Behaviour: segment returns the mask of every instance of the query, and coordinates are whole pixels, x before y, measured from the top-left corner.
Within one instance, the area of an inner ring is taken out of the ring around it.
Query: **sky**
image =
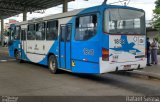
[[[128,6],[129,6],[142,9],[145,10],[146,14],[146,20],[151,20],[153,17],[153,11],[155,8],[155,1],[157,0],[128,0],[128,1],[126,0],[126,4],[128,4]],[[104,0],[74,0],[76,1],[69,2],[68,5],[68,10],[70,11],[76,9],[85,8],[98,5],[101,5]],[[58,5],[60,6],[53,7],[46,10],[44,14],[36,13],[29,13],[28,12],[27,17],[28,15],[27,20],[29,20],[34,18],[38,18],[53,14],[60,13],[62,12],[62,5]],[[23,18],[22,14],[21,14],[14,16],[7,19],[5,19],[5,23],[9,22],[8,21],[8,19],[15,19],[21,22],[22,20],[22,16]],[[108,0],[107,4],[114,3],[114,5],[124,5],[124,2],[118,2],[120,1],[124,1],[122,0]],[[118,3],[115,3],[116,2]]]

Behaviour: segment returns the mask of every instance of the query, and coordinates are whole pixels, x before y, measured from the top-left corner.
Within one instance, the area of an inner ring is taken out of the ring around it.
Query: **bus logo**
[[[121,39],[116,39],[114,40],[115,44],[125,44],[125,40]]]
[[[145,42],[144,38],[139,38],[139,44],[141,45],[142,43],[142,46]]]

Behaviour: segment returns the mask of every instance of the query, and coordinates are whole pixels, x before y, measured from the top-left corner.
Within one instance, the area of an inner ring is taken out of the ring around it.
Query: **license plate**
[[[129,70],[131,67],[131,65],[124,65],[124,69],[123,67],[124,70]]]

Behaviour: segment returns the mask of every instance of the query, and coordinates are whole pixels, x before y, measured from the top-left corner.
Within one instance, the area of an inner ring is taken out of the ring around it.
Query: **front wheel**
[[[48,65],[49,69],[52,74],[56,74],[58,69],[57,60],[55,56],[54,55],[50,55],[48,61]]]
[[[20,63],[24,62],[24,61],[20,59],[20,53],[17,49],[14,54],[16,61],[18,61]]]
[[[19,56],[20,56],[18,51],[16,50],[14,54],[16,60],[18,61],[19,60]]]

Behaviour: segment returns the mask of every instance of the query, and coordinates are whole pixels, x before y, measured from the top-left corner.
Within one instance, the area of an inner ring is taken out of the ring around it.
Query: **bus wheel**
[[[20,55],[18,51],[16,50],[14,54],[16,61],[20,62],[18,63],[23,63],[24,61],[20,59]]]
[[[57,66],[58,68],[56,57],[54,55],[50,55],[48,61],[48,65],[49,69],[52,74],[56,74],[57,72]]]
[[[16,50],[14,54],[15,57],[18,62],[19,59],[19,52]]]

